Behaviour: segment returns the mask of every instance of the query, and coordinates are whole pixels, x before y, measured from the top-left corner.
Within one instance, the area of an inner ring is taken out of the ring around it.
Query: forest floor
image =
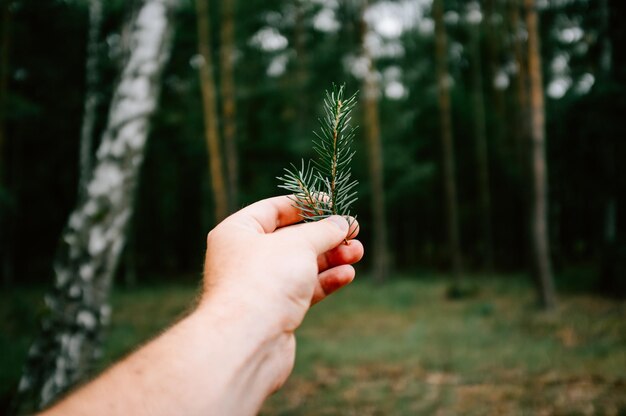
[[[396,278],[381,286],[368,281],[358,281],[312,309],[298,333],[298,348],[295,370],[283,389],[268,400],[261,415],[485,415],[516,414],[549,415],[626,415],[626,303],[584,294],[562,294],[559,309],[550,313],[538,312],[530,285],[520,278],[476,279],[477,295],[461,300],[447,300],[445,294],[450,282],[434,276],[420,279]],[[161,330],[183,313],[195,296],[195,287],[176,284],[116,290],[113,299],[113,321],[107,339],[102,366],[118,358]],[[0,414],[16,381],[41,308],[41,290],[17,289],[0,295]]]

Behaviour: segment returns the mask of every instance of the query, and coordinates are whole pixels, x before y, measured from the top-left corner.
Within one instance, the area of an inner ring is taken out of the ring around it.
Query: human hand
[[[208,234],[204,275],[204,292],[199,306],[211,304],[213,312],[219,308],[222,318],[238,324],[245,321],[252,337],[264,342],[272,338],[281,340],[272,350],[278,351],[271,390],[277,389],[285,380],[291,371],[295,354],[295,340],[293,332],[301,323],[308,309],[331,293],[351,282],[356,274],[351,265],[362,258],[364,251],[363,245],[357,240],[352,240],[358,233],[358,224],[354,221],[349,231],[348,221],[338,215],[317,222],[301,223],[300,213],[287,196],[281,196],[260,201],[245,208],[227,218]],[[349,236],[350,240],[345,245],[344,240]]]
[[[204,300],[220,298],[245,309],[254,308],[269,320],[281,322],[282,330],[292,331],[300,324],[308,308],[336,290],[351,282],[356,274],[351,265],[362,258],[364,251],[361,242],[352,239],[358,234],[358,223],[354,221],[349,231],[345,218],[336,216],[317,222],[295,224],[301,221],[300,212],[286,195],[260,201],[245,208],[227,218],[210,232],[207,241],[207,253],[204,272]],[[349,235],[348,244],[342,244]]]

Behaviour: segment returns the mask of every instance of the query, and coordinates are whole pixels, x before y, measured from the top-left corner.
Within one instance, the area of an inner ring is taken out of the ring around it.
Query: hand
[[[289,335],[286,359],[289,363],[279,377],[279,386],[292,369],[295,344],[292,333],[301,323],[310,306],[353,280],[356,270],[350,265],[362,259],[364,251],[362,244],[357,240],[343,241],[349,234],[351,239],[358,234],[358,225],[355,220],[350,231],[347,221],[338,215],[316,222],[295,224],[301,221],[300,213],[287,196],[281,196],[260,201],[247,207],[227,218],[208,234],[205,266],[204,291],[201,304],[220,304],[223,315],[236,316],[248,315],[254,318],[255,325],[268,333],[285,333]]]
[[[358,233],[358,223],[354,221],[350,230],[344,217],[336,216],[317,222],[295,224],[301,221],[300,213],[287,196],[281,196],[260,201],[241,210],[226,219],[210,232],[207,239],[207,251],[204,274],[204,289],[203,302],[212,299],[228,300],[243,308],[256,307],[258,312],[272,311],[273,315],[266,318],[287,323],[282,329],[292,331],[300,324],[308,308],[336,290],[351,282],[355,275],[355,269],[350,265],[362,259],[364,248],[358,240],[352,240]],[[349,234],[351,240],[344,242]]]

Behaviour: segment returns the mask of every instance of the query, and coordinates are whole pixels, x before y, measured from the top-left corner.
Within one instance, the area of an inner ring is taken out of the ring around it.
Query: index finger
[[[294,206],[294,202],[287,196],[283,196],[273,197],[256,202],[242,209],[229,217],[229,221],[238,221],[246,223],[252,222],[252,224],[259,233],[270,233],[279,228],[302,221],[299,209]]]

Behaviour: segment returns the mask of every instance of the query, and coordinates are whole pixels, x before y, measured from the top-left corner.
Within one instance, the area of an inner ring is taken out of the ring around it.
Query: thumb
[[[345,218],[337,215],[334,215],[319,221],[301,224],[301,225],[290,230],[294,232],[296,237],[307,241],[314,249],[317,255],[322,254],[338,246],[346,237],[349,229],[349,225]]]

